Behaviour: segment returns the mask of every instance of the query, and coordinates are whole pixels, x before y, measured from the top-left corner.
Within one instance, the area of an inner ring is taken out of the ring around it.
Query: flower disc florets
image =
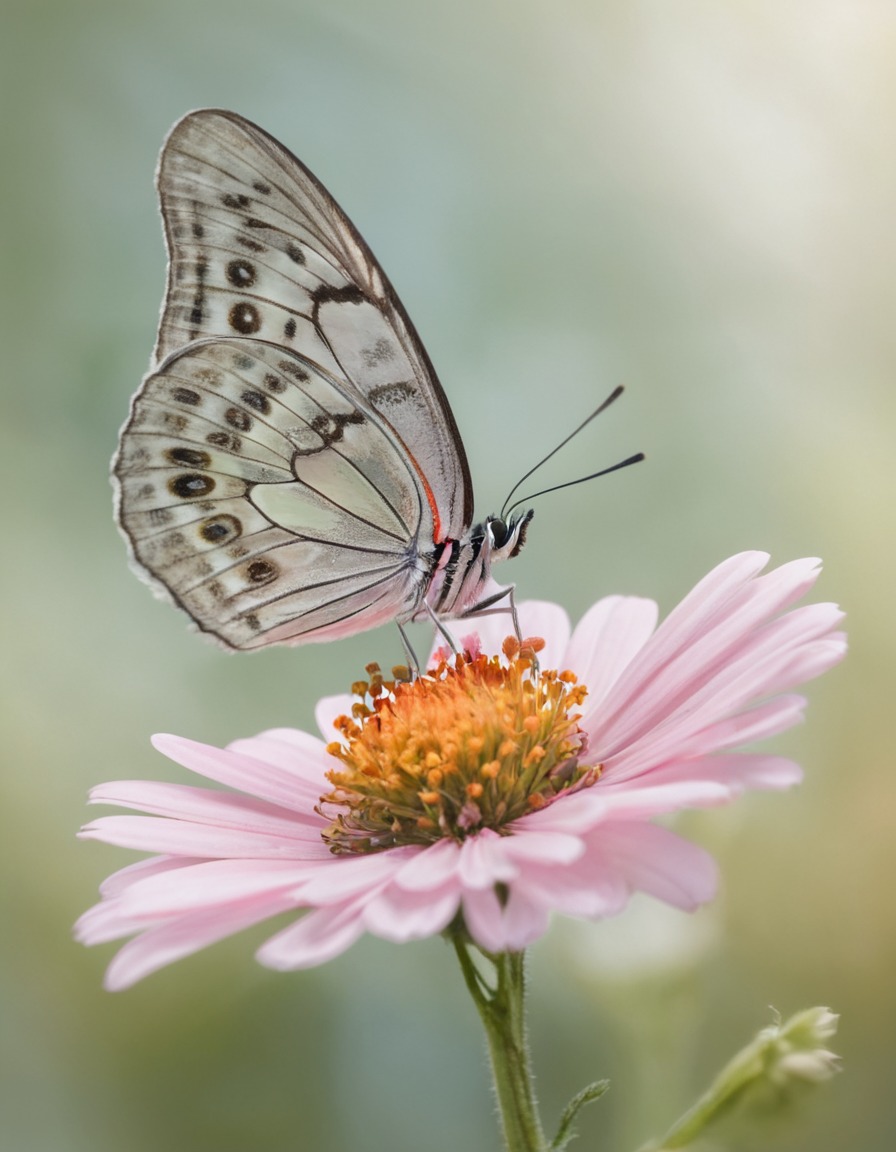
[[[447,837],[459,842],[485,828],[500,832],[512,821],[551,802],[558,795],[595,783],[601,768],[579,763],[586,749],[586,734],[578,727],[579,709],[587,690],[571,672],[536,670],[534,654],[541,642],[508,640],[503,647],[506,660],[467,652],[446,657],[424,675],[410,681],[385,681],[377,665],[366,668],[370,679],[352,686],[359,702],[335,723],[344,738],[327,748],[344,766],[327,774],[335,789],[321,799],[321,811],[340,810],[322,836],[335,854],[364,853],[407,844],[428,844]]]

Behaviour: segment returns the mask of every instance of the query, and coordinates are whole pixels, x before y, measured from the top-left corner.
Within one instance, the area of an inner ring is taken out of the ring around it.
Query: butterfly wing
[[[119,518],[139,570],[161,594],[168,593],[204,630],[236,650],[335,638],[409,615],[418,604],[427,573],[413,543],[434,530],[428,496],[392,427],[350,387],[305,358],[258,340],[200,340],[168,358],[146,379],[134,400],[114,464]]]
[[[157,362],[199,338],[244,336],[269,341],[299,353],[354,389],[391,425],[414,464],[433,512],[434,542],[461,537],[472,521],[473,494],[468,464],[451,410],[427,355],[398,298],[363,239],[327,191],[297,158],[259,127],[229,111],[203,110],[186,115],[170,132],[161,154],[157,180],[170,258],[168,284],[156,349]]]

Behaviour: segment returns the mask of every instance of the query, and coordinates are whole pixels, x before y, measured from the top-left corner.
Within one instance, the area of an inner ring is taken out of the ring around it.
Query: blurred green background
[[[498,1146],[477,1022],[448,949],[438,939],[398,948],[368,939],[322,970],[278,976],[251,961],[260,930],[189,959],[119,996],[99,988],[109,950],[76,947],[69,930],[104,876],[133,856],[75,840],[89,784],[119,777],[186,779],[147,743],[158,729],[219,743],[274,725],[311,726],[315,695],[344,689],[368,660],[400,658],[394,629],[331,645],[231,658],[204,644],[130,575],[112,517],[107,462],[153,343],[165,267],[152,180],[157,151],[172,121],[198,105],[231,107],[266,127],[312,167],[360,227],[403,297],[444,382],[468,448],[480,514],[496,510],[512,483],[619,381],[627,396],[545,470],[556,483],[643,448],[646,465],[540,502],[528,546],[511,573],[522,595],[558,599],[575,615],[608,591],[654,595],[666,610],[719,559],[747,547],[826,560],[818,595],[848,609],[851,656],[810,691],[809,724],[777,744],[807,766],[803,788],[688,819],[684,829],[719,855],[725,884],[718,902],[691,919],[637,900],[626,916],[598,927],[559,925],[532,953],[532,1034],[546,1120],[589,1078],[612,1076],[613,1091],[583,1117],[581,1147],[625,1150],[673,1118],[728,1054],[779,1010],[826,1003],[844,1015],[837,1044],[847,1071],[802,1112],[734,1139],[734,1148],[891,1150],[895,1144],[896,778],[892,761],[894,500],[896,6],[870,0],[715,2],[252,0],[6,1],[2,10],[2,301],[4,529],[2,1084],[0,1145],[16,1152],[284,1152],[307,1148],[486,1152]]]

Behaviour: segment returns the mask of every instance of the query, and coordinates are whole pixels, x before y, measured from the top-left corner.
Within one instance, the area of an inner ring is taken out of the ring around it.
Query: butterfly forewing
[[[160,158],[158,185],[170,258],[168,286],[156,347],[157,362],[203,337],[243,337],[268,341],[299,354],[355,389],[389,424],[406,451],[434,513],[433,541],[461,537],[472,520],[472,489],[466,458],[450,408],[427,356],[401,304],[368,247],[327,191],[289,151],[258,127],[232,113],[206,109],[189,115],[172,128]]]
[[[425,574],[413,546],[418,537],[431,538],[433,522],[428,496],[394,431],[352,388],[301,356],[259,340],[201,340],[168,358],[146,381],[135,399],[115,463],[120,520],[139,568],[189,612],[201,628],[235,649],[331,638],[368,628],[410,612],[416,605]]]

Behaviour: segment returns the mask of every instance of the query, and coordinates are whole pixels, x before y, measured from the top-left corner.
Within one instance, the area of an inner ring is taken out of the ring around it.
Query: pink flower
[[[275,729],[219,749],[171,735],[155,736],[154,746],[178,763],[232,791],[147,782],[106,783],[92,791],[91,802],[120,805],[144,814],[103,817],[84,827],[81,836],[155,854],[109,877],[100,902],[79,920],[77,936],[88,945],[132,935],[108,968],[107,987],[117,989],[236,931],[287,910],[308,910],[260,947],[258,960],[277,969],[309,967],[342,953],[365,931],[398,943],[461,927],[487,952],[522,950],[545,931],[552,910],[590,920],[620,912],[636,889],[688,911],[711,898],[717,885],[714,862],[704,851],[651,820],[661,813],[728,802],[746,788],[784,789],[800,780],[800,767],[785,758],[733,749],[781,732],[800,720],[805,700],[785,692],[833,666],[846,651],[839,610],[831,603],[790,608],[816,581],[818,561],[799,560],[760,576],[768,556],[744,552],[716,567],[656,629],[657,605],[645,599],[615,596],[597,602],[572,632],[561,607],[536,601],[519,606],[524,633],[544,638],[538,678],[511,644],[499,658],[508,618],[493,615],[456,627],[461,636],[476,628],[466,659],[447,660],[438,672],[408,685],[385,685],[375,669],[359,700],[339,696],[319,703],[318,723],[332,738],[334,718],[343,715],[334,744],[293,729]]]

